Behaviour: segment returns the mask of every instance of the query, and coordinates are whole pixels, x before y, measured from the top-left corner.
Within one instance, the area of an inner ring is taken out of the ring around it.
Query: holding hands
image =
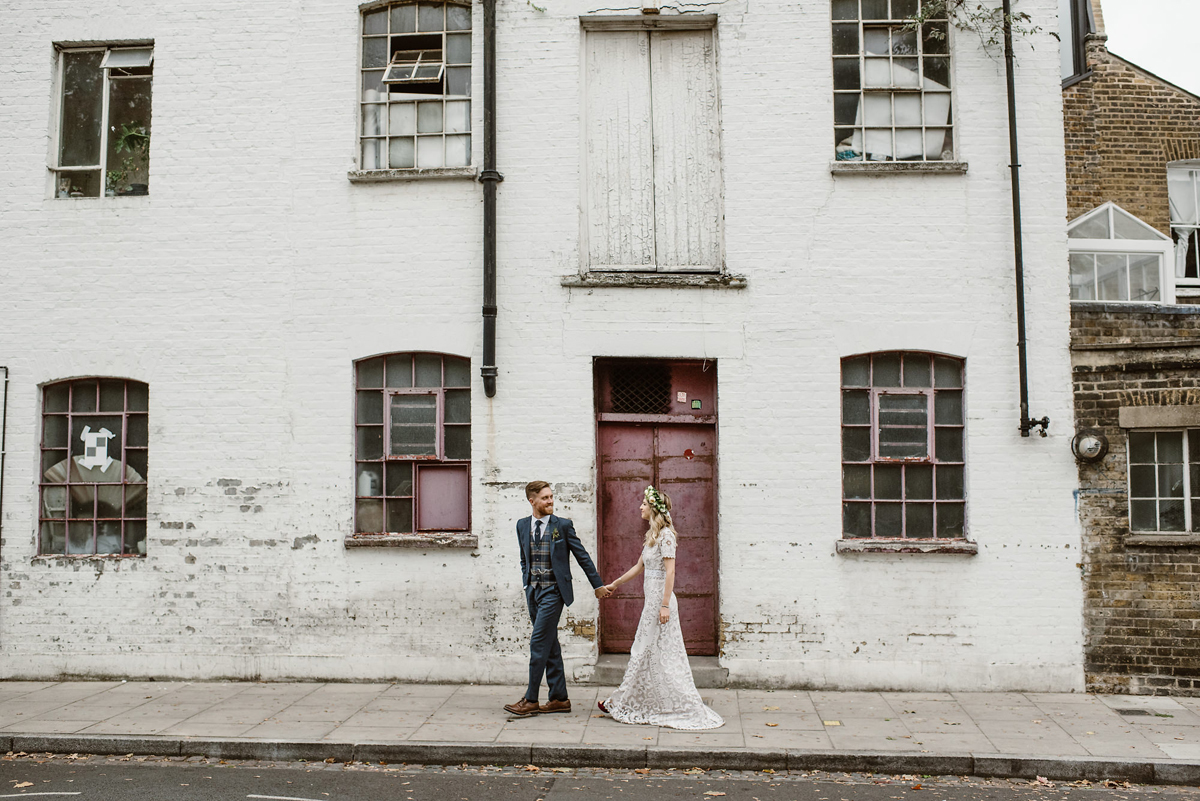
[[[595,588],[595,596],[599,599],[607,598],[612,592],[611,586],[607,585]]]

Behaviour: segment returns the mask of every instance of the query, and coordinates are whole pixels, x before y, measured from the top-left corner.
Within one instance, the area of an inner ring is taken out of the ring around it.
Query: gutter
[[[497,185],[504,177],[496,170],[495,145],[496,132],[495,109],[495,38],[496,0],[483,0],[484,25],[483,64],[484,102],[484,167],[479,177],[484,189],[483,247],[483,363],[480,370],[486,396],[490,398],[495,396],[498,370],[496,364],[496,329],[497,307],[496,276],[496,197]]]
[[[1039,428],[1039,436],[1046,437],[1050,418],[1030,419],[1029,412],[1024,285],[1024,274],[1021,205],[1016,109],[1011,7],[1011,0],[1002,1],[1010,149],[1010,160],[1013,214],[1016,301],[1018,336],[1020,410],[1020,432],[1022,437],[1029,437],[1032,429]]]

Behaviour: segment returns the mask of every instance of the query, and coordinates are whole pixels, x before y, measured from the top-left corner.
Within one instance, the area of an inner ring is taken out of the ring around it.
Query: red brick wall
[[[1069,220],[1107,201],[1112,201],[1169,235],[1169,213],[1165,165],[1171,161],[1200,158],[1200,99],[1156,78],[1107,52],[1104,36],[1092,36],[1087,43],[1090,76],[1063,91]]]

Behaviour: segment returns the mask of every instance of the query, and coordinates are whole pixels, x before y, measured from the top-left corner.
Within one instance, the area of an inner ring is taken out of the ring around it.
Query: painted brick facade
[[[1097,464],[1080,463],[1079,511],[1084,532],[1085,650],[1086,680],[1089,691],[1143,694],[1200,694],[1200,542],[1194,536],[1140,537],[1131,531],[1128,466],[1129,429],[1120,427],[1121,407],[1186,407],[1200,405],[1200,318],[1194,306],[1082,303],[1072,307],[1072,353],[1076,425],[1101,431],[1111,443],[1108,455]],[[1200,158],[1200,99],[1107,52],[1102,22],[1086,44],[1090,74],[1064,90],[1068,218],[1073,218],[1111,200],[1165,234],[1170,233],[1166,164],[1171,161]],[[1195,297],[1180,298],[1180,303],[1195,303]]]
[[[837,688],[1082,690],[1080,551],[1072,458],[1061,96],[1056,45],[1045,33],[1018,50],[1032,412],[1052,418],[1050,438],[1020,439],[1003,63],[968,35],[954,36],[957,156],[970,165],[967,174],[833,175],[829,2],[725,2],[703,9],[717,17],[726,266],[748,280],[746,289],[568,288],[560,280],[580,270],[580,22],[585,3],[501,3],[498,10],[499,393],[488,401],[476,376],[472,396],[474,549],[345,548],[354,505],[352,360],[393,351],[429,350],[480,359],[481,187],[471,179],[352,184],[346,174],[356,167],[358,7],[335,0],[296,4],[185,0],[166,9],[126,0],[46,5],[23,0],[4,4],[0,127],[0,362],[12,368],[0,567],[0,671],[5,677],[124,676],[518,681],[526,669],[528,629],[512,523],[529,512],[520,487],[546,476],[589,549],[596,542],[594,357],[715,359],[720,366],[719,545],[722,660],[734,683]],[[979,554],[840,554],[839,359],[893,348],[937,351],[966,359],[968,532]],[[35,543],[41,384],[87,375],[132,377],[150,385],[150,536],[145,559],[37,557]],[[153,39],[155,52],[150,196],[93,200],[52,198],[46,172],[56,43]],[[584,680],[595,662],[598,604],[580,596],[562,623],[568,669]],[[1024,7],[1053,30],[1054,2],[1027,0]],[[479,69],[475,70],[473,129],[482,130]]]

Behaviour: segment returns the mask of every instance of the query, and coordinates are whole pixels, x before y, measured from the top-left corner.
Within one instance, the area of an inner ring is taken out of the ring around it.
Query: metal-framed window
[[[1200,287],[1200,160],[1192,161],[1174,162],[1168,165],[1168,187],[1172,238],[1174,242],[1174,271],[1177,283],[1182,286]]]
[[[149,191],[149,154],[151,130],[151,97],[154,51],[151,45],[123,46],[60,49],[57,60],[58,114],[51,170],[54,175],[54,196],[59,198],[146,195]]]
[[[1153,303],[1174,302],[1174,284],[1170,270],[1164,269],[1170,260],[1171,242],[1166,236],[1112,202],[1108,202],[1080,216],[1068,224],[1071,300],[1076,301],[1123,301]]]
[[[146,554],[146,514],[148,446],[148,386],[140,381],[108,378],[86,378],[53,383],[43,387],[40,477],[39,554],[137,556]]]
[[[471,160],[471,5],[453,2],[376,5],[362,12],[360,170],[421,169],[470,166]]]
[[[832,42],[834,98],[835,158],[840,161],[953,161],[955,152],[952,121],[950,27],[944,13],[916,26],[908,21],[930,0],[832,0]]]
[[[360,360],[356,363],[355,534],[401,534],[430,531],[466,531],[470,529],[470,360],[436,353],[397,353]]]
[[[842,431],[843,537],[848,538],[965,538],[965,489],[963,363],[961,359],[920,352],[883,352],[842,359]]]
[[[1128,439],[1130,530],[1140,532],[1191,532],[1200,530],[1200,429],[1170,430],[1144,430],[1130,431]]]

